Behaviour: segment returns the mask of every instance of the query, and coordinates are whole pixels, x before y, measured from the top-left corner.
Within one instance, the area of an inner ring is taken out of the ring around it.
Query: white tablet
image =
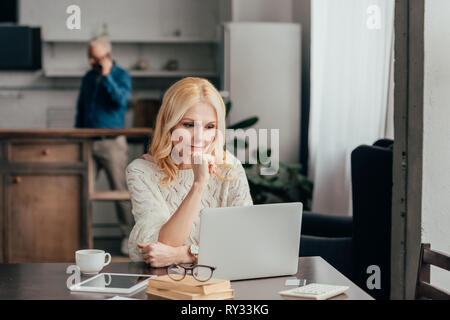
[[[102,293],[111,293],[130,294],[146,287],[148,283],[148,279],[156,277],[156,275],[128,274],[110,273],[101,273],[70,287],[71,291],[93,292]]]

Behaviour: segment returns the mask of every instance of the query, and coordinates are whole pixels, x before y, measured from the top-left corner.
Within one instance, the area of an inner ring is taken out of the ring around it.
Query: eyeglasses
[[[174,264],[167,267],[167,274],[172,280],[179,281],[183,280],[188,272],[190,272],[194,278],[198,281],[203,282],[207,281],[211,278],[216,267],[209,266],[205,265],[190,265],[178,264]]]

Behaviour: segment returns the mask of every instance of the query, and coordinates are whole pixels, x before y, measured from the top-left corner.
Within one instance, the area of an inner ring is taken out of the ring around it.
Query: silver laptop
[[[301,226],[302,202],[258,205],[239,207],[205,208],[200,212],[200,238],[198,263],[217,267],[213,276],[220,279],[235,280],[290,275],[297,274]]]

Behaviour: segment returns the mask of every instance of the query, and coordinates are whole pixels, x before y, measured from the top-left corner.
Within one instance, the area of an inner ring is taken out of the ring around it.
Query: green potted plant
[[[309,210],[312,196],[313,184],[302,172],[302,164],[289,164],[279,163],[279,169],[277,173],[273,175],[261,175],[261,170],[264,166],[259,157],[260,151],[259,147],[254,151],[254,156],[257,160],[257,164],[252,164],[244,163],[243,166],[245,170],[254,204],[278,203],[283,202],[302,202],[305,210]],[[255,116],[244,120],[232,125],[228,126],[228,129],[246,129],[257,123],[259,119]],[[233,143],[234,156],[237,156],[238,147],[243,147],[247,149],[248,145],[246,141],[240,141],[235,137],[233,142],[226,143]],[[226,118],[228,116],[232,106],[231,101],[226,102]],[[261,150],[269,157],[271,156],[271,149]]]

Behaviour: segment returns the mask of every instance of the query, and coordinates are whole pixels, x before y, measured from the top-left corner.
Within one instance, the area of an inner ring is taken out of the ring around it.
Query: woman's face
[[[202,102],[195,104],[191,108],[190,107],[178,124],[174,127],[172,132],[177,129],[182,129],[184,133],[180,139],[182,141],[172,141],[174,146],[182,143],[183,148],[179,149],[187,148],[191,149],[191,153],[199,151],[206,152],[206,150],[214,140],[216,134],[217,124],[217,118],[215,109],[211,105]],[[207,153],[211,153],[210,149]],[[183,155],[181,151],[179,155]]]

